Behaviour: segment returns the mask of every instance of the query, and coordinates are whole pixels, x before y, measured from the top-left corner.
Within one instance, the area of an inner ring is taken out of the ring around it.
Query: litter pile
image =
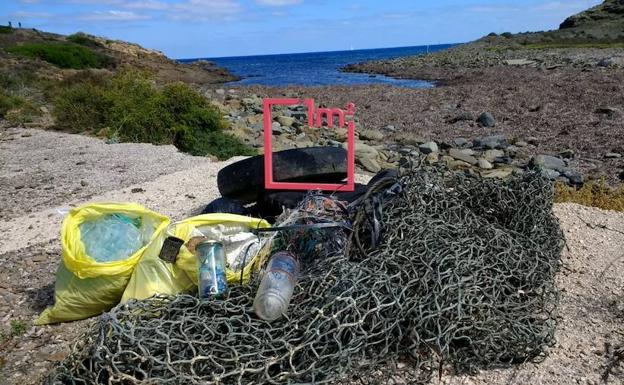
[[[323,250],[319,257],[306,259],[287,313],[271,324],[255,316],[252,307],[260,277],[253,277],[248,285],[232,285],[226,297],[203,300],[190,295],[160,296],[141,301],[132,300],[107,312],[78,343],[49,380],[53,384],[135,384],[139,383],[178,384],[245,384],[337,382],[359,376],[362,381],[394,376],[400,370],[414,382],[426,381],[434,374],[444,371],[472,372],[481,368],[497,367],[542,358],[545,348],[553,343],[557,297],[554,279],[564,239],[552,211],[552,184],[532,174],[501,181],[478,179],[437,169],[416,168],[399,179],[404,190],[398,198],[384,201],[380,217],[371,218],[371,212],[381,212],[372,200],[363,200],[348,213],[333,210],[336,206],[325,197],[333,222],[351,221],[360,241],[377,221],[383,224],[382,243],[373,248],[364,240],[359,247],[347,247],[349,230],[337,226],[327,231],[346,241],[322,248],[322,236],[301,244],[276,239],[273,245],[301,250]],[[288,225],[307,224],[306,215],[293,216],[291,212],[278,219],[276,227],[294,216]],[[295,211],[303,212],[320,197],[310,196]]]

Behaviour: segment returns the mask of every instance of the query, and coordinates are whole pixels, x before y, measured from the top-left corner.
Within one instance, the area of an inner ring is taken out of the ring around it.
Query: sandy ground
[[[36,130],[12,129],[1,134],[14,139],[0,142],[0,160],[2,164],[0,191],[1,207],[0,229],[3,235],[0,240],[0,328],[4,335],[0,341],[0,384],[38,384],[49,370],[68,353],[71,342],[90,324],[90,320],[35,328],[32,323],[40,311],[52,303],[55,272],[60,260],[59,232],[63,209],[88,201],[133,201],[177,219],[197,213],[202,206],[217,196],[216,173],[226,163],[180,154],[172,147],[137,144],[109,145],[98,139]],[[488,371],[472,377],[443,376],[443,384],[598,384],[606,361],[604,344],[609,341],[624,340],[622,321],[616,318],[614,307],[617,300],[621,300],[624,287],[624,214],[593,209],[571,204],[565,204],[554,207],[569,242],[563,256],[565,264],[557,279],[561,292],[560,325],[557,332],[557,342],[543,363],[522,365],[513,369]],[[13,335],[11,324],[18,321],[25,325],[23,334]],[[609,383],[624,383],[624,377],[615,377]],[[46,183],[55,187],[49,191],[38,187]],[[32,179],[33,187],[14,189],[20,183],[30,186]]]

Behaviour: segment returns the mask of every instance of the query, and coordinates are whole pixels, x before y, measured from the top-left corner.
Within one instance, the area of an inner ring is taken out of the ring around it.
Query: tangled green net
[[[554,280],[564,239],[552,210],[553,189],[549,182],[531,173],[504,181],[484,180],[439,169],[417,168],[400,178],[403,194],[383,205],[384,243],[370,251],[362,240],[347,253],[344,248],[307,262],[286,316],[270,324],[257,318],[251,308],[258,280],[247,287],[233,287],[225,299],[201,300],[192,296],[162,297],[121,305],[104,315],[74,347],[71,355],[58,366],[48,381],[53,384],[233,384],[333,383],[358,379],[363,382],[382,382],[398,375],[412,382],[425,382],[437,373],[471,373],[484,368],[501,367],[542,358],[546,347],[554,343],[555,315],[558,299]],[[350,214],[359,240],[366,238],[370,205],[363,203]],[[334,229],[332,236],[347,239],[346,232]]]

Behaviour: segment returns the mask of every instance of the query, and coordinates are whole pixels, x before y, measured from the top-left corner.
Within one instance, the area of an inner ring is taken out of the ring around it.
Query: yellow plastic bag
[[[157,294],[164,294],[173,295],[191,291],[198,285],[197,258],[183,245],[180,249],[174,264],[164,261],[159,257],[160,251],[166,238],[172,236],[181,239],[186,243],[197,233],[197,229],[207,226],[218,225],[231,226],[242,226],[250,229],[270,227],[269,223],[263,220],[249,217],[231,214],[206,214],[186,219],[170,225],[147,249],[134,271],[121,300],[122,303],[132,299],[145,299]],[[231,284],[246,282],[250,277],[252,271],[257,270],[267,255],[261,251],[248,262],[241,272],[235,272],[229,269],[226,270],[227,281]]]
[[[136,265],[149,245],[165,230],[169,223],[169,218],[146,209],[141,205],[129,203],[98,203],[83,206],[71,210],[63,222],[61,233],[62,261],[57,272],[55,288],[55,304],[41,313],[35,324],[39,325],[83,319],[100,314],[110,309],[119,302]],[[143,246],[126,259],[109,262],[98,262],[85,253],[85,246],[81,240],[80,225],[84,222],[113,214],[122,214],[133,219],[141,218],[141,229],[149,239]]]

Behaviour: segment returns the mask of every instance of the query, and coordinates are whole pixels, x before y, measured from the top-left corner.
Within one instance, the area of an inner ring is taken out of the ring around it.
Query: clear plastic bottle
[[[225,255],[223,245],[215,241],[208,240],[200,243],[196,247],[199,266],[199,298],[222,297],[227,290],[227,283],[225,269]]]
[[[270,322],[279,318],[286,312],[295,288],[299,271],[299,264],[296,258],[291,253],[282,251],[273,255],[268,263],[267,270],[260,284],[255,297],[253,307],[255,312],[258,317]]]

